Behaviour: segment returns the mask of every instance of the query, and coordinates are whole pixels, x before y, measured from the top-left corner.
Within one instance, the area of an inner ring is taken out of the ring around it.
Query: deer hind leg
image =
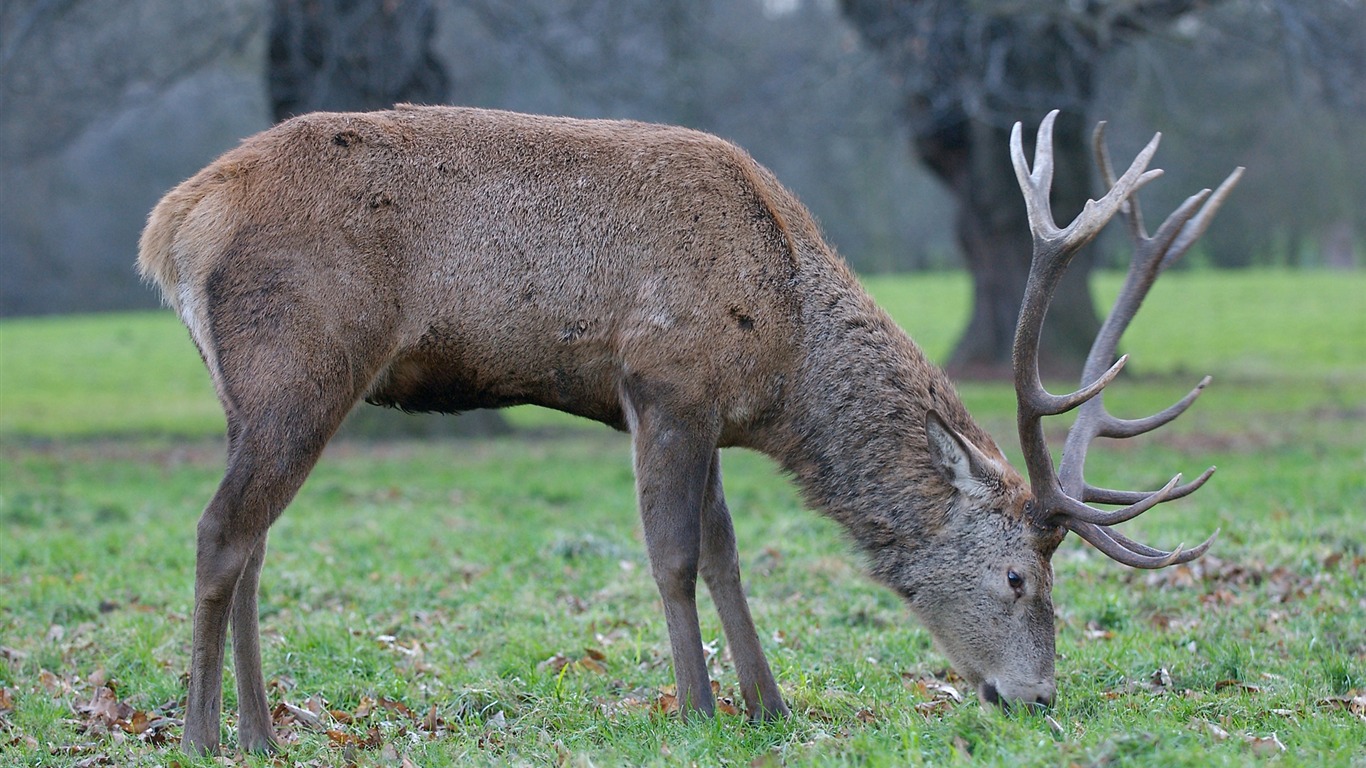
[[[274,752],[278,747],[273,731],[269,705],[266,697],[259,644],[258,611],[257,600],[260,574],[264,561],[267,534],[262,534],[260,542],[250,556],[235,590],[231,611],[231,630],[238,695],[239,716],[238,743],[241,749],[254,752]]]
[[[223,665],[227,631],[231,622],[240,707],[239,735],[241,748],[265,752],[275,747],[261,670],[257,621],[257,586],[265,552],[267,530],[298,491],[326,444],[363,389],[345,353],[328,354],[319,343],[310,350],[219,344],[215,379],[229,420],[228,470],[198,523],[192,653],[183,745],[186,752],[211,753],[219,746]]]
[[[714,714],[714,702],[702,644],[695,594],[700,554],[702,505],[716,436],[714,431],[678,417],[651,403],[636,403],[629,395],[624,398],[632,432],[639,504],[652,572],[661,596],[670,640],[680,710],[686,718],[689,713]]]
[[[760,644],[740,579],[738,554],[731,517],[724,498],[718,450],[712,452],[707,489],[702,515],[700,571],[712,596],[730,646],[746,707],[751,719],[776,719],[790,714],[775,680]]]

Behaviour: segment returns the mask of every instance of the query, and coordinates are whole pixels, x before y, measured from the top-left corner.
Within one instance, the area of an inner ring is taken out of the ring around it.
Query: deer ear
[[[994,478],[999,478],[1000,473],[997,463],[946,423],[934,409],[926,411],[925,429],[929,453],[933,464],[944,480],[962,493],[975,497],[985,497]]]

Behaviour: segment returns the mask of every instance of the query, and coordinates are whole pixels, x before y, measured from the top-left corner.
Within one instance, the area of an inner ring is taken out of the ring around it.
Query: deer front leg
[[[783,700],[759,641],[740,579],[738,555],[731,517],[724,499],[718,450],[712,452],[707,490],[702,513],[702,538],[700,571],[711,593],[729,643],[746,708],[751,720],[770,720],[788,716],[790,712]]]
[[[695,597],[699,560],[702,507],[715,440],[714,435],[650,406],[631,411],[638,498],[650,563],[662,600],[670,641],[680,710],[685,718],[692,712],[710,716],[715,710],[702,644]]]

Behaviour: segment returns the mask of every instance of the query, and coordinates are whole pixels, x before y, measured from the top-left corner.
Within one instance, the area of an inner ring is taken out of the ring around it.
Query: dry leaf
[[[566,656],[560,653],[556,653],[551,657],[539,663],[536,668],[540,671],[549,671],[553,674],[558,674],[571,662]]]
[[[1149,678],[1153,687],[1161,689],[1169,688],[1173,685],[1170,673],[1165,667],[1157,669]]]
[[[70,685],[64,680],[53,673],[46,669],[40,669],[38,677],[39,684],[53,697],[72,692]]]
[[[89,716],[90,724],[102,725],[107,728],[115,725],[121,721],[125,721],[133,715],[134,711],[132,707],[118,700],[113,690],[107,686],[102,686],[97,689],[89,702],[85,704],[76,706],[78,712]]]
[[[1366,724],[1366,694],[1362,694],[1352,691],[1349,695],[1325,697],[1317,702],[1320,707],[1329,708],[1342,708]]]
[[[1193,721],[1197,731],[1201,731],[1211,736],[1218,741],[1226,740],[1229,736],[1228,732],[1220,726],[1210,721],[1198,718]]]
[[[437,715],[437,706],[433,704],[423,719],[422,724],[422,729],[429,732],[435,732],[441,728],[444,724],[444,720]]]
[[[282,701],[272,712],[272,719],[278,722],[283,716],[287,716],[295,722],[312,731],[325,731],[322,721],[317,714],[309,710],[293,705],[286,701]]]
[[[652,707],[656,713],[667,715],[677,713],[679,709],[677,697],[674,693],[661,690]]]
[[[1270,736],[1258,737],[1247,735],[1243,736],[1244,741],[1249,744],[1255,753],[1264,756],[1270,755],[1286,751],[1285,745],[1280,741],[1274,732]]]
[[[11,693],[8,688],[0,687],[0,716],[14,711],[15,707]]]
[[[401,702],[384,697],[380,697],[376,702],[380,707],[392,712],[411,719],[414,715],[411,709]]]
[[[1045,721],[1058,738],[1065,738],[1066,734],[1062,725],[1050,714],[1044,714]]]

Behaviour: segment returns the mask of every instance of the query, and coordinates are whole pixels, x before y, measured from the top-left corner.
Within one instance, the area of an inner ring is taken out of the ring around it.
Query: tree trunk
[[[973,307],[969,323],[946,365],[951,375],[961,378],[1009,378],[1013,337],[1032,255],[1032,240],[1021,193],[1010,168],[1008,129],[967,119],[921,136],[914,144],[918,156],[946,185],[957,203],[955,232],[973,283]],[[1088,281],[1093,261],[1087,248],[1061,281],[1045,322],[1039,363],[1045,375],[1072,378],[1078,375],[1099,326]],[[1091,191],[1089,154],[1080,115],[1060,115],[1055,130],[1055,179],[1052,198],[1060,225],[1064,225],[1080,211]],[[1027,120],[1026,154],[1032,154],[1032,129],[1038,121]]]

